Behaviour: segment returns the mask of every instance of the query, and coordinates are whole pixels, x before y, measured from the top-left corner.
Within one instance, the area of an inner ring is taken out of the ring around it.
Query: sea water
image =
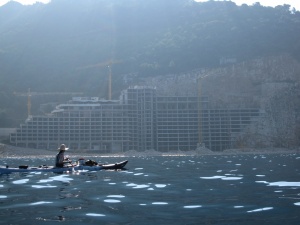
[[[39,172],[4,174],[0,175],[0,224],[55,224],[59,222],[63,224],[107,224],[111,225],[120,224],[140,225],[147,224],[254,224],[300,224],[300,154],[266,154],[264,155],[226,155],[204,156],[128,157],[129,162],[126,166],[127,170],[115,171],[76,172],[57,174],[50,172]],[[4,159],[0,160],[0,165],[49,165],[53,164],[53,159]],[[126,159],[115,157],[113,158],[92,158],[97,161],[116,162]]]

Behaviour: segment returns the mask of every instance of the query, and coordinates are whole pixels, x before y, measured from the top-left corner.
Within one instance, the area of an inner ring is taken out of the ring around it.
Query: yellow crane
[[[202,79],[210,75],[207,75],[209,74],[203,76],[199,76],[197,79],[198,87],[198,118],[198,142],[199,146],[201,146],[203,141],[202,132]]]
[[[80,67],[76,69],[81,70],[100,67],[107,67],[108,69],[108,95],[107,99],[110,100],[112,99],[112,67],[114,64],[118,64],[124,61],[121,60],[109,60],[107,61],[91,65]]]

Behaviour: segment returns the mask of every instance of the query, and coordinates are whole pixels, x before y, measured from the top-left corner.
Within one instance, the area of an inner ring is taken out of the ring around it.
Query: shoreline
[[[184,151],[162,152],[158,152],[154,150],[148,150],[141,152],[136,151],[132,150],[126,152],[120,153],[102,153],[83,151],[74,151],[70,150],[66,153],[71,157],[78,157],[76,158],[85,157],[135,157],[158,156],[197,156],[220,155],[235,155],[258,154],[300,154],[300,147],[292,149],[280,148],[271,148],[257,149],[251,148],[231,149],[225,150],[221,152],[215,152],[210,150],[206,148],[201,147],[193,151]],[[4,144],[0,144],[0,158],[26,158],[43,157],[52,158],[57,154],[57,150],[32,149],[28,148],[22,148]]]

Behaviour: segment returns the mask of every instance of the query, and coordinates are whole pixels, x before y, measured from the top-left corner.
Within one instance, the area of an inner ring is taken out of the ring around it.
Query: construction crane
[[[31,115],[31,97],[34,96],[54,95],[81,95],[84,93],[80,92],[31,92],[31,90],[32,89],[28,88],[28,92],[27,93],[21,92],[14,92],[13,94],[16,96],[27,97],[27,105],[28,117],[32,116]]]
[[[198,142],[199,146],[202,145],[203,140],[202,133],[202,94],[201,96],[202,90],[202,79],[210,75],[206,75],[204,76],[200,76],[197,78],[198,88],[198,119]]]
[[[109,60],[107,61],[91,65],[80,67],[76,69],[78,70],[82,70],[100,67],[107,67],[108,69],[108,95],[107,99],[110,100],[112,99],[112,65],[121,63],[124,61],[120,60]]]

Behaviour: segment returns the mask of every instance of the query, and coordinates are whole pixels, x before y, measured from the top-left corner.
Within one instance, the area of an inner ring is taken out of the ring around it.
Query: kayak
[[[58,173],[65,172],[70,171],[68,172],[77,171],[89,171],[110,170],[122,170],[128,162],[128,160],[112,164],[101,164],[93,165],[77,164],[64,167],[60,167],[48,166],[44,165],[37,167],[30,167],[23,165],[24,166],[14,167],[10,167],[6,166],[4,167],[0,167],[0,174],[5,174],[17,172],[51,172]]]

